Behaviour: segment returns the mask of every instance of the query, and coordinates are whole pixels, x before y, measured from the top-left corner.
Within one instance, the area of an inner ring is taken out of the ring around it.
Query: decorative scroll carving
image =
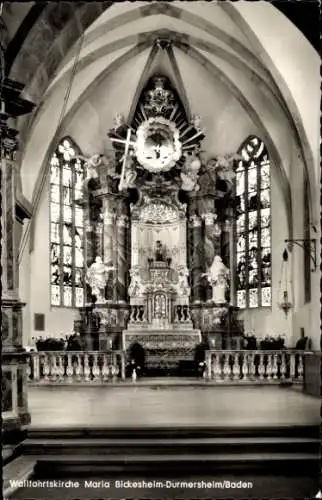
[[[146,223],[160,224],[165,223],[170,223],[178,220],[178,212],[172,206],[165,203],[161,200],[156,199],[152,201],[146,200],[147,203],[144,205],[140,212],[140,220]]]
[[[162,114],[169,110],[173,109],[174,105],[174,93],[170,90],[166,90],[165,87],[166,79],[161,76],[157,76],[152,79],[154,86],[153,90],[148,90],[145,94],[145,108],[153,114]]]

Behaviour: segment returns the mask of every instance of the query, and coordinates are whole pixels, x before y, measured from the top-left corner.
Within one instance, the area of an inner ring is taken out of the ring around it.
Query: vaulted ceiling
[[[296,159],[300,158],[313,186],[317,182],[318,176],[319,56],[297,28],[282,14],[267,2],[179,2],[56,2],[35,2],[6,4],[3,18],[7,26],[7,46],[6,61],[7,75],[25,84],[24,95],[37,104],[33,114],[19,120],[25,193],[30,200],[34,197],[51,153],[63,133],[70,133],[87,155],[109,148],[106,133],[113,123],[113,117],[117,111],[129,116],[136,97],[149,77],[155,73],[162,73],[169,77],[179,92],[188,113],[200,115],[207,132],[204,148],[211,154],[235,151],[248,134],[258,134],[263,139],[278,170],[286,199],[290,197],[288,185]]]

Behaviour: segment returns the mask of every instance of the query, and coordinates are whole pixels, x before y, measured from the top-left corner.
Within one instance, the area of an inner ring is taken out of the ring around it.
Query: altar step
[[[29,431],[29,437],[23,443],[23,456],[36,457],[34,476],[40,478],[70,477],[80,475],[103,477],[112,474],[132,474],[171,475],[193,473],[238,472],[270,473],[279,474],[313,473],[318,471],[320,442],[317,428],[304,428],[264,429],[168,429],[119,429],[80,431]]]

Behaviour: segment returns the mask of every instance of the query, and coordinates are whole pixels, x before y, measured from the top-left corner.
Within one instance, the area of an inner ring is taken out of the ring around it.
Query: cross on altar
[[[129,128],[128,127],[126,139],[123,139],[111,138],[111,141],[114,142],[120,143],[125,145],[124,156],[123,154],[122,160],[123,160],[121,176],[119,186],[119,191],[122,191],[124,182],[124,178],[125,174],[126,164],[129,152],[129,147],[135,145],[135,141],[131,141],[131,129]]]

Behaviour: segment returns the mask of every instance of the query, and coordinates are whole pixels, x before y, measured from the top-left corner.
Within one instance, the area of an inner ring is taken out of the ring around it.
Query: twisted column
[[[202,241],[202,222],[199,216],[194,215],[189,218],[189,224],[188,228],[189,234],[189,259],[191,274],[190,272],[191,290],[191,298],[193,303],[200,303],[201,299],[200,276],[203,271],[202,259],[203,255],[202,249],[200,245]]]
[[[128,271],[127,260],[127,254],[128,222],[128,217],[125,215],[120,215],[116,221],[116,239],[117,261],[117,280],[118,302],[126,302],[127,296],[128,279],[127,278]]]
[[[113,242],[114,238],[114,232],[115,216],[111,202],[107,197],[103,201],[103,225],[104,223],[103,232],[103,260],[105,264],[112,265],[113,263],[113,256],[114,246]]]
[[[205,213],[201,215],[204,222],[205,227],[204,236],[204,244],[213,247],[214,255],[216,255],[216,249],[214,237],[214,223],[215,217],[213,213]],[[212,299],[212,291],[210,287],[208,286],[205,291],[205,300],[208,301]],[[207,268],[208,267],[209,267],[211,263],[212,262],[208,261],[205,263]]]

